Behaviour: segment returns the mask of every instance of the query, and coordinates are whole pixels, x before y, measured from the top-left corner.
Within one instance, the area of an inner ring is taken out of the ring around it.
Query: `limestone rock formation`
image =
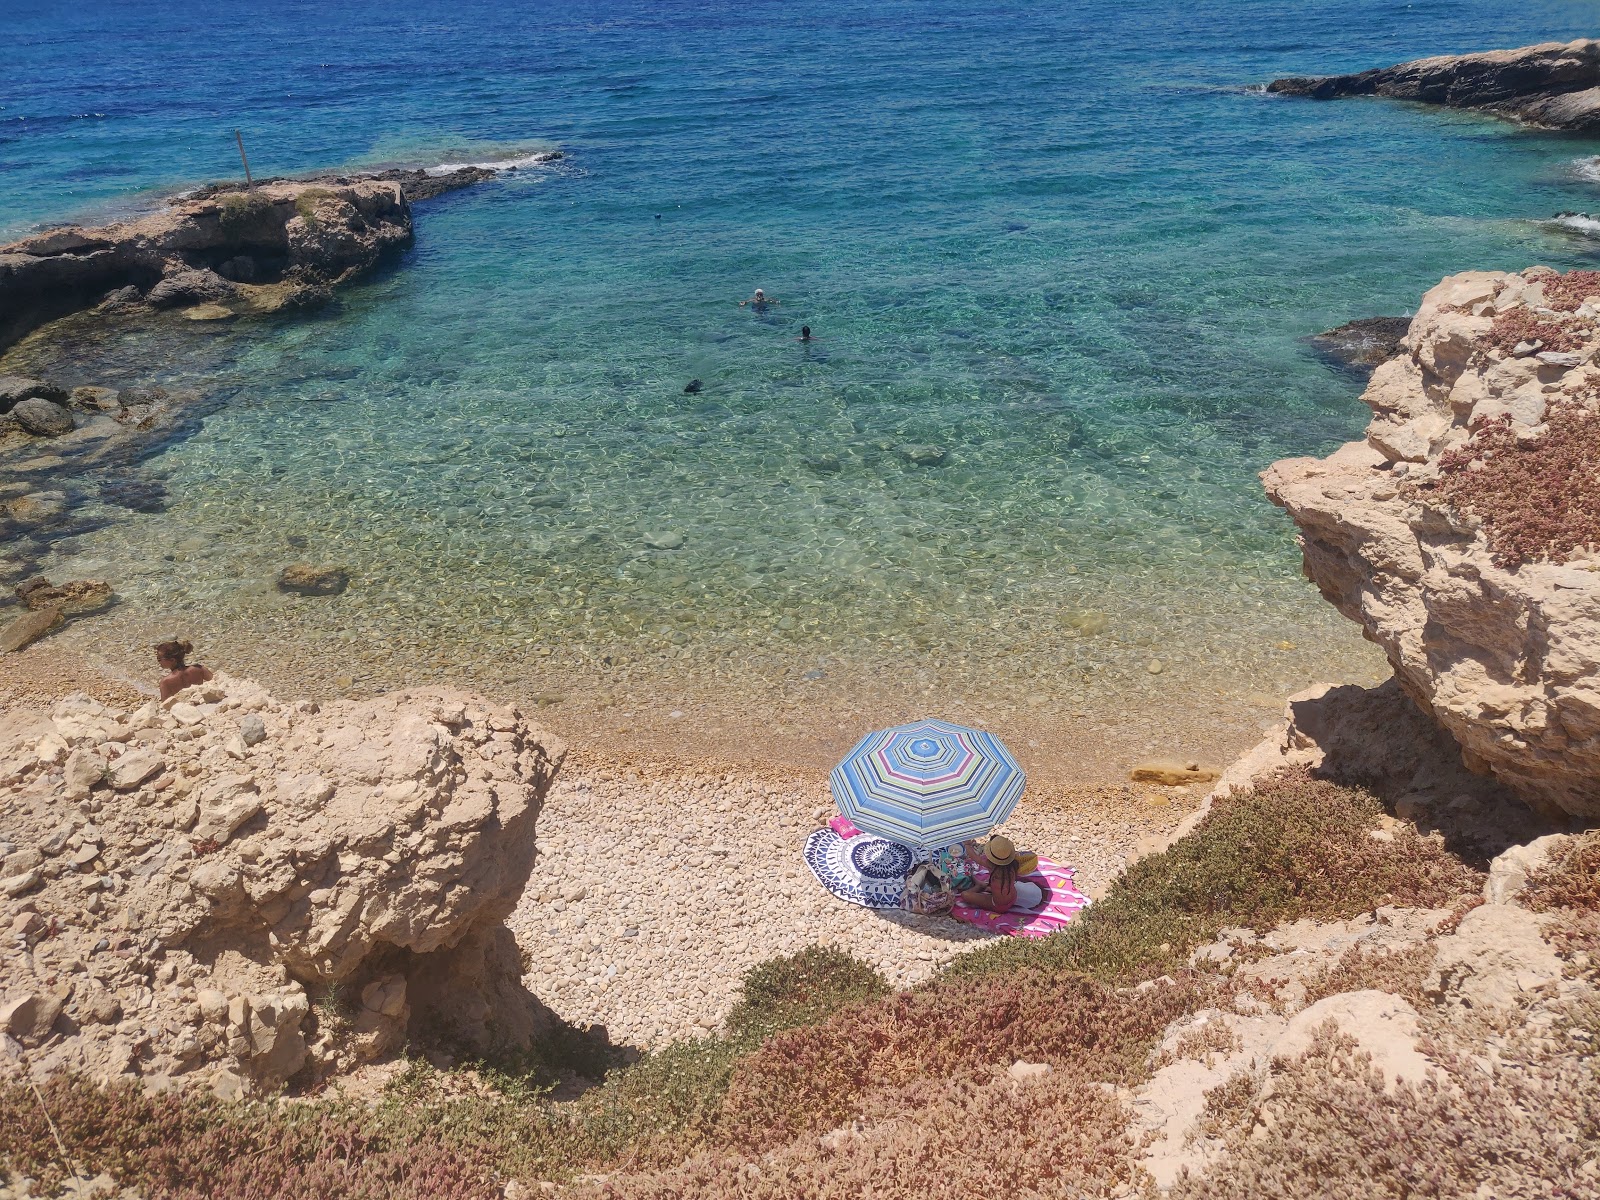
[[[221,677],[130,713],[77,695],[47,713],[18,708],[0,717],[0,921],[14,939],[0,983],[0,1063],[39,1073],[69,1070],[209,1086],[225,1098],[275,1088],[292,1078],[310,1079],[396,1049],[408,1039],[488,1050],[501,1043],[526,1046],[539,1034],[547,1014],[520,985],[521,965],[504,925],[534,864],[534,820],[565,748],[512,710],[452,692],[413,692],[327,706],[280,703],[252,682]]]
[[[1600,40],[1581,39],[1566,43],[1549,42],[1522,48],[1456,56],[1436,56],[1348,75],[1280,78],[1266,85],[1268,92],[1319,99],[1355,96],[1377,96],[1480,110],[1535,126],[1589,133],[1600,132]]]
[[[41,576],[28,580],[14,589],[14,594],[30,611],[55,607],[69,617],[97,612],[109,606],[113,599],[113,590],[107,582],[102,580],[75,580],[56,585],[46,578]]]
[[[162,309],[224,300],[235,294],[232,285],[219,274],[211,270],[190,268],[177,271],[163,278],[151,288],[145,299],[154,308]]]
[[[0,247],[0,350],[47,320],[96,304],[105,295],[133,285],[147,292],[146,300],[158,307],[219,301],[237,295],[257,308],[277,308],[284,297],[298,295],[297,284],[337,284],[371,269],[386,252],[409,243],[412,233],[410,208],[399,183],[357,178],[343,181],[273,182],[248,190],[209,190],[203,197],[177,201],[162,211],[130,222],[99,228],[64,227]],[[215,270],[226,263],[240,276],[240,257],[249,261],[253,283],[230,283]]]
[[[1401,688],[1459,743],[1467,765],[1504,783],[1526,802],[1548,814],[1600,818],[1600,567],[1590,526],[1600,512],[1592,464],[1600,398],[1600,274],[1532,268],[1522,273],[1470,272],[1446,279],[1425,295],[1399,355],[1377,367],[1363,398],[1375,414],[1363,441],[1347,444],[1327,458],[1277,462],[1263,476],[1269,496],[1288,511],[1298,527],[1306,572],[1327,598],[1385,650]]]

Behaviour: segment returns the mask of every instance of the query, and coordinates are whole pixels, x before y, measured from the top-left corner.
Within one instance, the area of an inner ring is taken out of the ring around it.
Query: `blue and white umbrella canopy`
[[[989,733],[935,720],[925,720],[868,734],[833,771],[829,779],[838,808],[862,831],[925,851],[986,834],[1010,815],[1023,791],[1025,775],[999,739]]]

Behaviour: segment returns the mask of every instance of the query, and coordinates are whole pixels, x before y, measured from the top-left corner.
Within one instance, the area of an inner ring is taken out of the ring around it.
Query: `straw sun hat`
[[[1010,866],[1018,860],[1014,844],[1008,837],[996,834],[990,838],[984,846],[983,855],[987,862],[994,867]]]

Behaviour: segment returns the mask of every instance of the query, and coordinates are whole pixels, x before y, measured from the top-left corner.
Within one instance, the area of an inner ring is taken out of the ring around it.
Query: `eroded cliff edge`
[[[290,1081],[309,1083],[414,1042],[479,1053],[530,1047],[552,1024],[547,1011],[522,987],[520,955],[506,924],[535,862],[534,823],[566,748],[515,710],[452,691],[417,691],[327,705],[279,702],[255,683],[220,676],[162,703],[120,712],[83,696],[69,697],[48,714],[16,705],[0,719],[0,917],[15,947],[0,985],[0,1068],[208,1086],[223,1096],[271,1091]]]
[[[1362,399],[1375,413],[1362,441],[1348,443],[1326,459],[1303,458],[1277,462],[1263,476],[1269,496],[1288,511],[1298,527],[1307,576],[1386,653],[1401,688],[1459,742],[1467,766],[1502,782],[1526,803],[1548,815],[1594,820],[1600,813],[1600,476],[1600,273],[1535,268],[1520,273],[1470,272],[1448,278],[1426,294],[1397,355],[1377,368]]]

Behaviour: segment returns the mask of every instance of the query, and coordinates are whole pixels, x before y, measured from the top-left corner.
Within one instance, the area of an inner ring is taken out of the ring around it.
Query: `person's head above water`
[[[809,325],[803,325],[801,332],[801,341],[810,341],[812,336]]]
[[[765,298],[763,289],[757,287],[754,291],[753,295],[756,300],[761,300]]]
[[[186,658],[193,650],[193,644],[187,641],[170,640],[157,644],[154,648],[158,664],[169,670],[183,670],[186,665]]]

